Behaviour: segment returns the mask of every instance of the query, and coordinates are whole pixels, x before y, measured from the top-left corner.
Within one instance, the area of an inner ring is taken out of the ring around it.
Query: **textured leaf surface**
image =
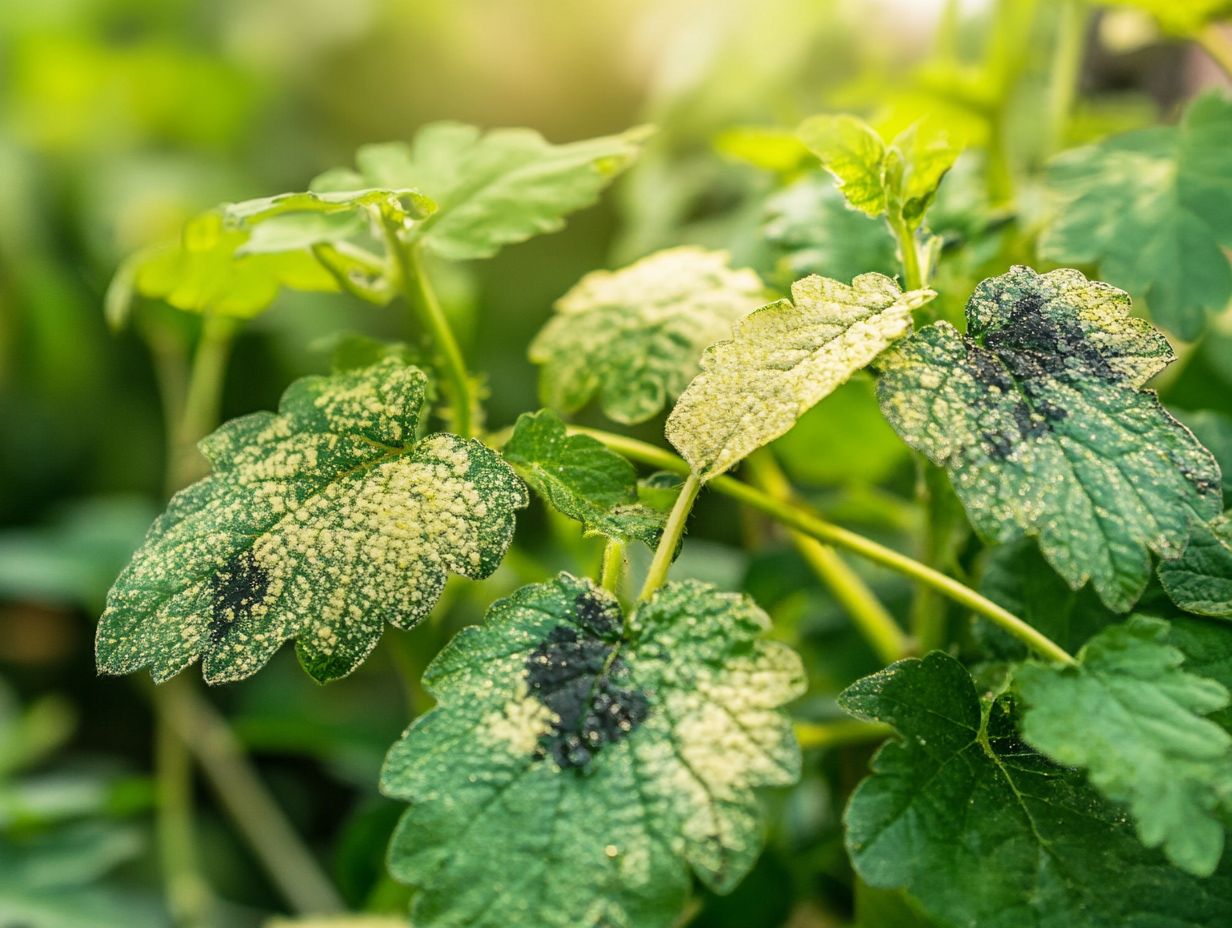
[[[619,270],[591,272],[557,302],[556,313],[530,346],[530,359],[541,366],[540,390],[544,403],[565,411],[578,409],[598,393],[600,405],[610,418],[628,424],[643,421],[657,414],[684,389],[697,370],[698,359],[708,345],[731,334],[731,324],[764,302],[765,288],[753,270],[731,270],[727,253],[683,246],[659,252]]]
[[[520,416],[504,451],[505,458],[520,470],[525,480],[553,507],[570,518],[582,523],[587,532],[625,541],[637,538],[652,547],[656,544],[665,518],[663,513],[639,502],[637,473],[632,464],[597,440],[586,435],[568,435],[563,421],[553,412],[545,410]]]
[[[422,127],[411,144],[393,143],[365,146],[356,155],[357,171],[331,170],[313,182],[313,190],[333,190],[369,187],[419,190],[439,207],[432,216],[410,229],[409,239],[448,259],[489,258],[506,245],[563,228],[565,215],[595,202],[600,192],[636,157],[647,130],[635,129],[622,134],[555,146],[530,129],[498,129],[483,134],[477,127],[441,121]]]
[[[1060,763],[1086,769],[1093,784],[1110,799],[1127,804],[1137,824],[1138,836],[1147,847],[1161,847],[1176,866],[1205,877],[1214,871],[1224,850],[1224,826],[1219,816],[1232,814],[1232,736],[1204,716],[1228,706],[1229,693],[1220,683],[1182,670],[1183,652],[1166,643],[1168,623],[1136,615],[1127,622],[1104,630],[1081,650],[1077,668],[1026,663],[1015,672],[1016,685],[1027,705],[1022,721],[1022,734],[1031,745]]]
[[[1191,104],[1178,127],[1161,126],[1130,132],[1063,154],[1051,163],[1047,181],[1054,198],[1054,215],[1040,242],[1040,254],[1055,261],[1098,264],[1102,278],[1145,298],[1154,320],[1187,340],[1199,336],[1205,324],[1206,311],[1221,311],[1232,297],[1232,270],[1223,249],[1232,245],[1232,160],[1226,156],[1232,144],[1232,101],[1210,93]]]
[[[790,725],[779,708],[804,688],[798,657],[783,645],[759,640],[769,621],[749,600],[695,582],[671,583],[636,610],[626,631],[617,601],[587,581],[563,574],[552,581],[524,588],[494,605],[482,626],[465,629],[435,660],[424,678],[440,702],[391,749],[382,777],[383,792],[412,803],[393,839],[389,859],[395,877],[422,888],[412,918],[422,928],[534,925],[546,928],[667,928],[679,914],[689,890],[689,868],[716,891],[731,890],[752,865],[761,847],[760,811],[753,787],[790,784],[799,774],[799,756]]]
[[[515,510],[527,504],[525,487],[499,455],[479,443],[443,433],[416,438],[426,384],[425,374],[392,358],[368,368],[296,381],[284,394],[279,413],[260,412],[231,421],[204,440],[201,446],[215,473],[175,496],[111,591],[97,634],[97,661],[103,672],[126,673],[148,665],[155,680],[165,680],[199,658],[208,682],[233,681],[253,674],[288,638],[296,638],[301,663],[319,681],[351,672],[374,647],[387,620],[407,629],[432,609],[450,572],[480,579],[494,571],[512,538]]]
[[[1188,543],[1179,557],[1161,561],[1158,568],[1158,575],[1165,590],[1175,604],[1186,611],[1202,615],[1232,618],[1232,510],[1207,523],[1196,523],[1192,526]]]
[[[703,480],[721,474],[753,451],[787,432],[801,415],[870,362],[891,343],[911,329],[911,310],[934,297],[928,290],[902,292],[892,279],[876,273],[857,276],[852,285],[814,276],[794,283],[791,298],[762,307],[737,323],[732,339],[708,348],[701,359],[701,372],[688,386],[667,420],[667,437]]]
[[[858,875],[876,888],[904,888],[941,925],[1004,928],[1204,928],[1232,921],[1232,875],[1226,867],[1204,880],[1169,866],[1160,853],[1142,847],[1129,824],[1074,771],[1058,767],[1023,746],[1014,733],[1007,700],[981,701],[967,672],[955,659],[936,651],[923,659],[904,660],[851,686],[839,699],[854,715],[894,725],[901,739],[885,745],[873,760],[873,775],[856,789],[846,813],[848,848]]]
[[[1222,487],[1225,508],[1232,508],[1232,417],[1207,410],[1194,412],[1177,412],[1178,417],[1194,434],[1204,447],[1211,451],[1218,463],[1222,479]]]
[[[1023,532],[1037,537],[1046,560],[1076,589],[1090,579],[1104,604],[1123,612],[1135,603],[1151,573],[1150,551],[1173,557],[1182,549],[1191,519],[1209,520],[1220,508],[1219,472],[1212,456],[1140,385],[1173,358],[1166,340],[1143,321],[1129,317],[1127,295],[1067,268],[1042,275],[1018,266],[1008,274],[981,282],[968,302],[966,336],[944,322],[933,323],[884,354],[879,392],[883,412],[906,442],[946,468],[975,528],[987,538],[1006,542]]]
[[[848,115],[824,115],[810,118],[801,125],[798,135],[835,178],[839,189],[852,207],[872,217],[887,215],[892,221],[903,220],[912,228],[919,226],[944,176],[960,153],[941,130],[929,125],[915,125],[901,132],[887,145],[876,131],[859,119]]]

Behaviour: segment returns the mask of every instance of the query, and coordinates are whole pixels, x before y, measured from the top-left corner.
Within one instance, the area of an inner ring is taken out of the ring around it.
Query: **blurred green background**
[[[850,109],[891,128],[926,114],[945,120],[979,149],[995,137],[1012,143],[1011,170],[1025,179],[1057,147],[1163,119],[1215,73],[1199,51],[1167,38],[1144,14],[1095,10],[1083,19],[1078,97],[1061,125],[1047,121],[1054,39],[1073,5],[1059,0],[975,2],[763,0],[45,0],[0,6],[0,926],[160,925],[166,922],[154,835],[151,716],[141,681],[94,677],[92,627],[109,584],[162,504],[166,445],[159,394],[160,365],[183,363],[197,319],[148,303],[124,332],[108,331],[101,304],[116,265],[136,248],[174,237],[186,218],[217,203],[296,189],[367,142],[409,138],[422,123],[447,117],[487,127],[529,125],[558,143],[650,122],[660,127],[645,156],[598,206],[571,218],[566,231],[510,248],[482,265],[441,268],[440,287],[473,369],[487,372],[493,426],[536,406],[536,374],[523,349],[561,295],[584,273],[684,241],[725,247],[780,286],[811,266],[785,264],[766,232],[767,202],[784,173],[747,164],[740,126],[791,126],[819,110]],[[383,875],[382,850],[398,809],[374,793],[379,760],[424,696],[402,691],[391,665],[425,658],[511,579],[499,574],[471,604],[464,589],[449,617],[381,648],[361,673],[326,690],[309,683],[286,653],[256,678],[210,694],[351,907],[399,912],[406,895]],[[788,798],[791,824],[730,904],[703,908],[696,925],[763,925],[831,925],[852,905],[828,782],[855,782],[857,768],[813,773]],[[238,338],[224,395],[223,417],[272,406],[290,379],[328,366],[322,339],[338,329],[406,339],[406,319],[397,306],[379,311],[350,297],[285,293]],[[874,665],[820,593],[799,594],[807,573],[783,548],[749,562],[733,509],[703,514],[693,570],[754,591],[788,623],[806,615],[818,643],[817,672],[846,679]],[[839,448],[801,447],[796,476],[819,485],[848,481],[819,503],[891,536],[911,519],[875,482],[902,479],[901,448],[838,401],[831,411],[870,450],[868,485],[852,486]],[[222,925],[254,925],[287,906],[200,783],[199,851]],[[1183,408],[1187,389],[1232,391],[1227,344],[1196,361],[1171,388]],[[532,513],[550,540],[530,553],[548,565],[593,556]],[[798,197],[770,209],[779,240],[791,238]],[[1028,179],[1016,188],[1016,209],[1030,215],[1033,191]],[[857,385],[844,401],[865,412],[872,402]],[[869,268],[848,268],[831,248],[836,277]]]

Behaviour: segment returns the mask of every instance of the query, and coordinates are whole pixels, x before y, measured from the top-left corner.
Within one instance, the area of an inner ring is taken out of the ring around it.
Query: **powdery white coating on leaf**
[[[760,853],[762,823],[755,787],[790,784],[799,774],[799,752],[782,706],[803,691],[803,672],[798,657],[783,645],[760,639],[769,620],[750,600],[694,582],[669,584],[634,613],[626,630],[617,600],[588,581],[562,574],[552,581],[526,587],[493,605],[483,625],[463,630],[438,656],[424,677],[439,706],[416,721],[389,753],[381,779],[384,793],[411,803],[390,845],[390,869],[397,878],[420,888],[412,921],[422,927],[535,925],[544,928],[668,928],[688,898],[690,866],[706,884],[721,892],[733,888]]]
[[[991,928],[1202,928],[1232,923],[1232,866],[1226,863],[1210,877],[1199,878],[1170,866],[1160,852],[1143,848],[1123,814],[1087,785],[1079,772],[1058,766],[1025,747],[1017,736],[1010,699],[981,700],[965,668],[946,654],[935,651],[924,658],[901,661],[852,685],[838,699],[855,716],[892,724],[899,734],[874,756],[871,775],[854,791],[844,817],[848,850],[857,874],[873,887],[905,890],[937,925]]]
[[[1015,671],[1016,686],[1027,704],[1022,723],[1023,738],[1058,762],[1087,769],[1092,783],[1107,797],[1130,806],[1142,844],[1162,849],[1175,865],[1200,876],[1210,876],[1218,864],[1224,848],[1224,818],[1232,813],[1232,737],[1215,722],[1203,717],[1229,705],[1229,692],[1217,682],[1182,670],[1183,652],[1166,643],[1168,623],[1135,615],[1127,623],[1102,631],[1081,650],[1077,668],[1026,663]]]
[[[884,414],[905,442],[946,468],[975,528],[986,538],[1003,542],[1024,533],[1037,537],[1044,556],[1075,590],[1090,579],[1104,604],[1124,612],[1137,600],[1151,573],[1150,552],[1174,557],[1184,544],[1191,519],[1207,520],[1220,510],[1220,475],[1213,457],[1160,404],[1154,393],[1139,387],[1173,358],[1166,340],[1145,321],[1130,317],[1128,295],[1067,268],[1040,275],[1023,266],[979,284],[967,306],[968,332],[964,337],[946,322],[935,323],[899,343],[880,359],[879,397]]]
[[[1179,557],[1161,561],[1157,569],[1159,578],[1170,599],[1181,609],[1195,614],[1232,619],[1232,511],[1228,511],[1208,523],[1195,523],[1191,528],[1188,543]]]
[[[731,325],[765,301],[765,287],[754,271],[731,269],[728,253],[689,246],[660,251],[620,270],[591,272],[556,303],[556,314],[530,344],[529,357],[541,366],[540,391],[544,403],[565,411],[577,410],[597,394],[604,413],[617,422],[632,424],[651,418],[682,391],[696,372],[699,356],[708,345],[731,334]]]
[[[863,274],[849,285],[813,275],[792,285],[793,301],[782,300],[759,309],[737,323],[732,339],[710,347],[701,358],[702,372],[691,382],[666,421],[667,438],[704,481],[718,475],[761,446],[786,433],[800,416],[911,329],[911,311],[935,296],[928,290],[902,292],[893,279],[879,274]]]
[[[200,444],[215,473],[175,496],[109,594],[96,638],[99,670],[119,674],[149,666],[155,681],[167,679],[200,657],[205,680],[212,683],[239,680],[257,671],[286,639],[295,638],[304,669],[323,682],[350,673],[374,647],[387,621],[407,629],[432,609],[450,572],[480,579],[495,570],[512,537],[515,510],[527,504],[525,488],[499,456],[479,443],[440,433],[417,440],[415,430],[424,400],[426,375],[393,357],[368,368],[296,381],[284,395],[279,414],[258,413],[228,422]]]

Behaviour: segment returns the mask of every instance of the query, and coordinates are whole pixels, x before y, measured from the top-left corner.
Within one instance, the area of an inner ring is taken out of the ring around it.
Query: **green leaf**
[[[618,135],[555,146],[530,129],[498,129],[483,134],[477,127],[449,122],[438,122],[422,127],[411,144],[389,143],[361,147],[356,156],[357,171],[335,170],[317,177],[311,188],[321,191],[368,187],[421,190],[439,207],[432,216],[408,229],[407,239],[449,259],[490,258],[504,246],[562,228],[566,215],[595,202],[600,192],[636,157],[649,130],[640,127]]]
[[[1176,614],[1168,616],[1170,631],[1168,639],[1169,643],[1180,649],[1185,656],[1185,669],[1191,673],[1215,681],[1232,692],[1232,627],[1225,623]],[[1228,732],[1232,734],[1232,706],[1211,713],[1208,717],[1217,722]]]
[[[1232,162],[1225,155],[1232,145],[1232,101],[1212,92],[1193,101],[1176,127],[1159,126],[1126,133],[1058,156],[1051,164],[1046,179],[1053,199],[1054,213],[1040,241],[1040,255],[1052,261],[1097,264],[1102,278],[1144,297],[1155,321],[1186,339],[1195,339],[1205,327],[1207,311],[1221,311],[1232,297],[1232,271],[1223,248],[1232,246]]]
[[[746,125],[732,127],[721,132],[714,139],[715,150],[726,157],[769,171],[788,176],[798,172],[811,158],[810,153],[804,146],[794,131],[776,127]]]
[[[1037,537],[1044,556],[1075,590],[1089,580],[1110,609],[1126,612],[1138,598],[1151,573],[1150,551],[1173,557],[1181,552],[1191,519],[1209,520],[1220,508],[1219,473],[1212,456],[1141,385],[1173,358],[1167,341],[1145,322],[1131,317],[1126,294],[1066,268],[1042,275],[1018,266],[1005,275],[981,282],[966,307],[968,333],[964,336],[946,322],[933,323],[882,356],[879,394],[883,412],[905,442],[946,468],[976,530],[986,538],[1004,543],[1024,533]]]
[[[256,672],[287,638],[297,638],[297,651],[306,671],[321,682],[346,675],[362,661],[378,641],[386,621],[408,629],[432,609],[450,572],[481,579],[495,571],[512,537],[515,510],[527,504],[526,489],[499,455],[478,442],[443,433],[416,437],[428,378],[421,371],[391,358],[369,368],[298,380],[284,394],[279,413],[261,412],[230,421],[200,444],[215,473],[176,495],[110,593],[97,635],[97,662],[102,672],[122,674],[148,665],[156,682],[166,680],[200,657],[207,682],[237,681]]]
[[[757,310],[736,324],[732,339],[709,347],[701,359],[701,373],[689,384],[667,420],[666,431],[669,440],[704,481],[722,473],[755,450],[787,432],[802,415],[911,328],[911,311],[934,297],[932,290],[902,292],[893,279],[877,274],[863,274],[850,285],[819,277],[809,277],[792,284],[792,300],[781,300]]]
[[[1157,571],[1161,582],[1170,599],[1183,610],[1201,615],[1232,618],[1232,509],[1208,523],[1195,523],[1191,526],[1188,543],[1179,557],[1160,561]]]
[[[901,221],[913,230],[920,226],[943,178],[958,156],[960,149],[951,142],[944,130],[930,123],[912,125],[887,144],[876,131],[858,118],[848,115],[820,115],[807,120],[799,127],[799,137],[834,177],[839,189],[852,207],[872,217],[886,216],[892,224]]]
[[[664,522],[664,513],[639,503],[637,472],[632,464],[597,440],[585,435],[568,435],[563,421],[549,409],[520,416],[504,449],[504,457],[518,469],[525,480],[553,507],[568,517],[582,523],[586,532],[624,541],[639,539],[654,548]]]
[[[781,706],[803,690],[803,672],[797,655],[782,644],[759,640],[769,620],[750,600],[694,582],[670,583],[624,621],[615,598],[587,581],[562,574],[552,581],[523,588],[493,606],[483,625],[466,629],[437,657],[424,677],[439,706],[416,721],[388,756],[381,783],[385,794],[411,803],[390,845],[389,862],[394,877],[421,888],[412,917],[416,926],[503,926],[665,928],[673,924],[689,894],[689,868],[712,890],[730,891],[755,862],[761,847],[761,814],[754,787],[792,784],[799,774],[799,751]]]
[[[531,344],[528,356],[541,367],[540,390],[544,403],[567,412],[580,408],[597,393],[604,412],[612,419],[627,424],[641,422],[657,414],[683,390],[697,370],[698,358],[707,346],[731,333],[731,324],[765,301],[765,288],[753,270],[731,270],[728,254],[689,246],[661,251],[614,272],[599,271],[588,274],[556,303],[556,313]]]
[[[1182,411],[1175,413],[1181,422],[1193,432],[1196,437],[1214,456],[1220,469],[1224,502],[1225,508],[1232,508],[1232,417],[1208,410],[1202,410],[1195,412]]]
[[[1195,36],[1206,25],[1218,22],[1232,15],[1232,2],[1228,0],[1098,0],[1103,5],[1130,7],[1150,13],[1165,31],[1180,36]]]
[[[1027,705],[1022,720],[1022,735],[1034,747],[1060,763],[1086,769],[1092,783],[1109,799],[1127,804],[1135,820],[1139,837],[1147,847],[1162,847],[1170,862],[1199,876],[1210,876],[1218,864],[1224,848],[1224,828],[1220,815],[1232,814],[1232,736],[1204,716],[1229,705],[1229,692],[1219,683],[1181,670],[1184,654],[1167,643],[1168,622],[1136,615],[1126,623],[1103,630],[1081,650],[1076,668],[1027,663],[1015,670],[1016,687]]]
[[[929,916],[946,926],[1104,928],[1168,926],[1172,928],[1206,928],[1232,921],[1232,874],[1227,867],[1203,880],[1169,866],[1160,853],[1142,847],[1122,813],[1099,796],[1076,771],[1056,766],[1023,746],[1014,733],[1009,700],[981,700],[963,665],[939,651],[922,658],[901,661],[854,684],[840,696],[840,703],[857,717],[893,724],[900,737],[884,746],[873,759],[873,774],[857,788],[846,811],[847,846],[858,875],[876,888],[905,888]]]

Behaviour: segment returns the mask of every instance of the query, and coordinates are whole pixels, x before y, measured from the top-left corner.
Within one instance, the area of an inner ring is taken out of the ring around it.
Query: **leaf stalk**
[[[670,513],[640,593],[639,600],[644,601],[649,599],[665,582],[672,560],[683,534],[688,517],[702,485],[701,479],[690,470]]]

